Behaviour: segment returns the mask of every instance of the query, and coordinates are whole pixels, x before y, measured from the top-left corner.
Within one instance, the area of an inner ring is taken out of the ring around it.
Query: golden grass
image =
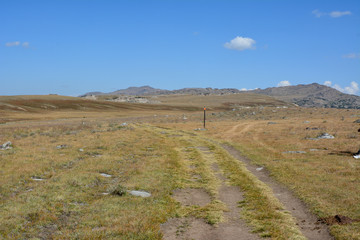
[[[221,117],[214,116],[207,124],[209,130],[201,133],[205,136],[228,141],[240,150],[257,165],[266,167],[274,178],[288,186],[294,193],[308,205],[312,212],[320,218],[332,216],[339,214],[355,219],[360,219],[360,161],[353,158],[351,154],[359,150],[359,141],[360,135],[357,131],[360,126],[353,121],[360,118],[360,110],[312,109],[297,108],[293,109],[262,108],[251,108],[255,115],[247,114],[244,109],[226,113]],[[348,225],[336,225],[330,226],[331,233],[338,239],[360,239],[360,222],[354,222]],[[182,124],[160,124],[169,127],[190,130],[201,127],[201,121]],[[336,139],[310,140],[306,138],[314,138],[325,132],[334,135]],[[305,151],[305,154],[285,153],[288,151]]]
[[[0,219],[0,235],[4,238],[11,239],[34,238],[73,239],[119,238],[124,239],[161,239],[159,228],[160,224],[176,213],[176,204],[170,197],[171,191],[176,188],[176,180],[182,173],[174,143],[140,129],[132,127],[123,127],[113,124],[108,126],[78,129],[69,134],[61,129],[49,128],[46,132],[38,131],[34,134],[15,139],[11,137],[12,132],[2,131],[2,136],[12,139],[14,145],[14,149],[1,152],[1,169],[2,173],[0,193],[1,198]],[[153,195],[148,198],[139,198],[127,194],[123,196],[111,195],[103,195],[120,186],[130,189],[136,189],[148,191]],[[55,149],[59,144],[65,144],[69,147],[62,149]],[[111,174],[111,178],[102,177],[100,173]],[[45,179],[42,181],[33,181],[33,177]],[[79,151],[80,147],[84,152]]]
[[[202,127],[202,112],[188,111],[193,108],[180,108],[165,106],[158,108],[150,106],[144,107],[134,104],[122,111],[117,109],[105,111],[100,109],[88,111],[76,109],[61,111],[42,110],[36,113],[1,111],[1,117],[7,124],[0,124],[0,144],[8,140],[13,141],[14,149],[0,152],[1,175],[0,184],[0,235],[4,238],[14,239],[25,238],[84,239],[95,238],[148,239],[160,239],[159,226],[170,217],[191,215],[205,218],[210,223],[215,224],[222,220],[223,205],[217,201],[216,192],[217,183],[208,166],[215,160],[236,186],[243,170],[215,145],[206,141],[212,138],[230,142],[240,150],[256,164],[266,167],[274,178],[288,186],[319,218],[339,214],[360,220],[360,161],[352,158],[350,154],[356,152],[359,147],[358,125],[352,122],[360,117],[360,110],[315,109],[260,107],[245,108],[217,113],[208,110],[207,132],[196,132],[206,138],[194,140],[180,130],[192,131]],[[206,189],[212,197],[212,204],[203,208],[183,208],[170,197],[172,190],[184,187],[200,187]],[[273,227],[262,221],[260,212],[249,210],[247,217],[265,237],[268,233],[274,238],[287,238],[297,234],[291,222],[284,231],[275,229],[282,226],[287,216],[281,216]],[[262,216],[277,218],[278,205],[272,201],[271,194],[266,191],[257,192],[269,197],[258,197],[255,189],[243,187],[247,192],[247,201],[243,203],[244,209],[257,209],[267,205],[272,212]],[[360,239],[360,222],[347,225],[334,225],[330,227],[331,233],[338,239]],[[143,199],[131,196],[101,195],[121,187],[129,189],[141,189],[153,193],[152,197]],[[171,129],[167,130],[184,137],[171,139],[150,126],[119,126],[124,121],[143,121]],[[208,159],[196,150],[182,151],[195,143],[213,145],[219,159]],[[307,140],[323,132],[328,132],[336,137],[331,140]],[[184,160],[189,157],[194,158],[198,166],[196,170],[189,169]],[[192,174],[200,174],[204,181],[197,183],[188,180]],[[253,181],[262,190],[261,184],[245,174],[249,182]],[[285,151],[305,151],[305,154],[290,154]],[[112,178],[101,177],[102,172],[112,174]],[[59,144],[67,144],[68,148],[56,149]],[[12,122],[12,120],[33,119],[33,121]],[[44,178],[46,181],[34,181],[32,177]],[[187,116],[186,120],[182,118],[183,114]]]

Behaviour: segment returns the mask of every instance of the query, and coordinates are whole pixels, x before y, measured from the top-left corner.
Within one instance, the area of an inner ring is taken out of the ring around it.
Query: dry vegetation
[[[218,104],[217,98],[212,98],[206,103],[207,96],[188,100],[194,103],[189,107],[182,103],[185,97],[173,98],[171,106],[113,103],[74,99],[64,99],[58,96],[48,96],[44,99],[31,97],[24,99],[3,97],[0,106],[0,144],[10,140],[14,149],[0,150],[0,237],[7,239],[95,239],[108,238],[131,239],[161,239],[160,225],[170,218],[191,216],[204,219],[207,223],[216,225],[223,220],[224,206],[217,196],[219,183],[211,169],[212,163],[217,163],[233,185],[240,186],[245,198],[241,204],[244,217],[259,235],[276,239],[299,239],[303,238],[298,228],[268,188],[222,149],[220,143],[228,143],[237,148],[254,163],[267,169],[275,179],[289,187],[321,220],[339,214],[355,220],[347,224],[334,224],[330,226],[331,233],[338,239],[360,239],[360,202],[360,161],[351,157],[359,148],[359,125],[353,122],[360,117],[360,110],[315,109],[272,107],[256,107],[249,103],[249,99],[238,100],[222,98],[226,104]],[[203,188],[209,195],[212,201],[204,207],[182,206],[171,197],[173,190],[181,188]],[[207,131],[193,131],[202,127],[202,112],[193,111],[194,107],[204,106],[210,106],[208,113]],[[153,195],[148,198],[131,196],[126,190],[145,190]],[[214,152],[214,157],[205,156],[195,146],[206,146]],[[336,139],[309,140],[325,132],[334,135]],[[201,181],[192,181],[194,175],[201,176]],[[104,177],[100,173],[107,173],[112,177]],[[48,110],[41,107],[48,103]],[[105,111],[102,104],[109,106]],[[67,145],[58,150],[59,145]],[[124,121],[132,124],[122,125]],[[84,101],[79,108],[79,101]]]
[[[321,218],[325,219],[332,216],[339,215],[346,216],[354,220],[351,224],[342,225],[336,224],[330,226],[331,233],[338,239],[360,239],[360,186],[360,161],[351,156],[359,150],[360,135],[357,131],[360,125],[353,122],[360,117],[359,110],[313,109],[294,108],[290,109],[255,107],[257,108],[239,110],[217,114],[207,123],[208,131],[201,132],[204,136],[222,140],[231,144],[237,148],[257,165],[266,167],[273,177],[290,188],[301,199],[307,204],[311,211]],[[161,124],[165,126],[178,129],[192,130],[200,125],[201,121],[182,124]],[[314,138],[325,132],[334,135],[335,139],[311,140],[307,138]]]

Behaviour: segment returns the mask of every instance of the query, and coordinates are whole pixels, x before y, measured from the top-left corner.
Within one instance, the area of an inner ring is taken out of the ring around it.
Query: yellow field
[[[360,239],[360,161],[352,158],[352,154],[358,151],[360,134],[356,131],[360,125],[353,122],[360,118],[360,110],[314,109],[305,109],[275,102],[266,104],[267,99],[258,99],[251,103],[251,97],[227,96],[219,99],[209,96],[189,98],[182,96],[172,96],[168,102],[158,105],[111,103],[53,96],[20,98],[0,97],[0,144],[11,141],[13,149],[0,150],[1,177],[0,184],[0,237],[7,239],[161,239],[164,233],[160,226],[170,219],[195,217],[203,220],[207,224],[221,227],[226,221],[227,207],[221,196],[220,186],[227,184],[239,187],[244,197],[239,209],[250,230],[260,236],[275,239],[305,239],[304,234],[290,211],[286,211],[282,202],[278,200],[271,187],[261,181],[226,151],[223,144],[234,146],[255,165],[269,172],[272,177],[292,191],[323,222],[328,222],[331,234],[337,239]],[[203,206],[188,206],[179,203],[172,194],[179,189],[204,189],[210,201]],[[211,107],[207,114],[207,131],[193,131],[202,127],[202,105]],[[327,220],[336,215],[346,216],[350,223],[334,224]],[[143,190],[152,194],[148,199],[130,195],[129,190]],[[310,140],[323,133],[334,135],[334,139]],[[220,172],[226,180],[218,176]]]

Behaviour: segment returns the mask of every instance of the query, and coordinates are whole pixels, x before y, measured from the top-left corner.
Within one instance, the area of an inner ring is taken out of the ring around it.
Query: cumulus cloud
[[[5,43],[5,46],[8,47],[14,47],[21,46],[25,48],[29,48],[30,45],[29,42],[25,42],[21,43],[20,41],[17,41],[13,42],[9,42]]]
[[[343,17],[341,16],[350,15],[353,14],[349,11],[341,11],[343,12],[339,11],[332,11],[334,12],[330,12],[329,15],[334,18]]]
[[[250,38],[237,36],[237,37],[233,39],[229,42],[226,42],[224,45],[225,48],[241,51],[248,49],[255,49],[255,40],[254,40]]]
[[[277,84],[278,87],[290,86],[292,84],[288,81],[282,81]]]
[[[313,10],[312,13],[313,14],[317,17],[319,18],[320,17],[324,15],[326,15],[326,13],[320,12],[320,11],[316,9],[317,10]]]
[[[359,54],[355,53],[348,53],[350,54],[346,54],[341,57],[346,58],[352,59],[359,58],[360,58],[360,52]]]
[[[331,81],[325,81],[324,84],[326,86],[331,87],[332,83]]]
[[[329,16],[333,18],[338,18],[346,15],[350,15],[353,14],[349,11],[333,11],[329,13],[323,12],[320,11],[316,9],[317,10],[313,10],[312,13],[313,14],[318,18],[322,17],[323,16]]]
[[[19,46],[20,44],[20,42],[18,41],[14,41],[16,42],[8,42],[4,45],[8,47]]]
[[[22,47],[27,48],[29,47],[29,42],[23,42],[22,45]]]
[[[335,89],[344,93],[351,94],[357,94],[359,91],[359,84],[357,82],[353,81],[349,84],[351,85],[343,88],[337,84],[332,85],[333,84],[329,81],[327,81],[323,84],[327,85],[327,86],[335,88]],[[327,84],[331,83],[328,85]]]

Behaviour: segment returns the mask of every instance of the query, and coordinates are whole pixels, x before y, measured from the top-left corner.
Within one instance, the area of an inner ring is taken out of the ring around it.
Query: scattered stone
[[[0,144],[0,148],[1,150],[5,150],[12,149],[12,143],[9,141],[5,143],[1,145]]]
[[[182,118],[183,120],[187,120],[187,118],[184,114]]]
[[[311,151],[319,151],[319,149],[308,149]]]
[[[133,191],[128,191],[129,193],[130,194],[134,196],[144,197],[143,198],[149,197],[152,195],[149,193],[144,191],[140,191],[132,190]]]
[[[277,124],[277,122],[270,122],[266,123],[270,125],[271,124]]]
[[[34,177],[36,176],[30,178],[34,181],[43,181],[46,180],[39,177]]]
[[[105,173],[100,173],[101,176],[109,178],[113,176]]]
[[[121,126],[125,126],[129,125],[125,122],[121,124]]]
[[[302,123],[306,123],[306,124],[311,122],[309,121],[305,121]]]
[[[111,193],[103,192],[102,195],[109,195]]]
[[[202,128],[198,128],[194,129],[194,131],[206,131],[208,129]]]
[[[84,152],[84,149],[80,148],[79,150],[80,152]]]
[[[334,136],[327,133],[324,133],[315,138],[307,138],[308,140],[312,140],[327,139],[332,139],[336,138]]]
[[[257,170],[255,171],[260,171],[264,169],[264,167],[260,167],[255,169]]]
[[[69,147],[65,144],[61,145],[56,146],[57,149],[63,149]]]
[[[360,119],[358,119],[353,122],[355,123],[360,123]]]
[[[316,138],[318,139],[334,139],[335,137],[334,136],[327,133],[323,133],[325,134],[321,134],[321,135]]]
[[[284,151],[286,152],[282,152],[284,153],[297,154],[303,154],[307,152],[303,151]]]

